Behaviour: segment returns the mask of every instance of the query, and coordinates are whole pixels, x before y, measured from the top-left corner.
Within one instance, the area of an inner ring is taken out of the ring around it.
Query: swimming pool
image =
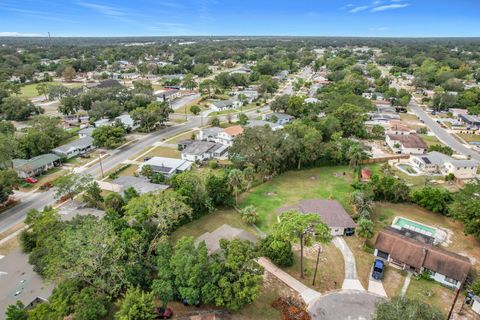
[[[437,229],[417,222],[401,217],[396,217],[393,223],[392,222],[392,226],[398,229],[402,229],[403,228],[417,232],[431,237],[436,237]]]

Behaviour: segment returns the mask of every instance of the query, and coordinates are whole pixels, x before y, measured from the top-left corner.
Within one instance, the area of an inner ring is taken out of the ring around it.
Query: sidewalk
[[[303,298],[304,302],[308,305],[312,302],[320,298],[321,294],[318,292],[308,287],[279,268],[268,259],[264,257],[260,257],[257,261],[264,269],[276,277],[281,281],[294,290]]]

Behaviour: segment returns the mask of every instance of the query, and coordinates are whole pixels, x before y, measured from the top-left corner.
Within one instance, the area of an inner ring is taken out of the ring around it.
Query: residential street
[[[441,141],[453,149],[458,153],[471,156],[474,160],[480,161],[480,154],[471,149],[468,148],[457,140],[434,120],[418,105],[414,99],[412,99],[409,106],[412,110],[428,127],[437,137]]]

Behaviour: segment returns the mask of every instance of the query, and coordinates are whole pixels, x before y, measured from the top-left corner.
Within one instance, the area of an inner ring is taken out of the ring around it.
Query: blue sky
[[[143,36],[210,35],[294,35],[317,36],[445,36],[480,36],[480,0],[281,0],[124,0],[0,0],[0,35],[47,35],[48,31],[53,36]]]

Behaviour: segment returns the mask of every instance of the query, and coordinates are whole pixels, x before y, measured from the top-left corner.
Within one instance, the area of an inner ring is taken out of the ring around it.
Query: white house
[[[106,118],[100,119],[94,122],[94,127],[97,128],[103,126],[111,126],[115,124],[115,123],[119,123],[122,124],[125,129],[130,130],[135,130],[139,128],[139,125],[134,122],[134,121],[129,114],[125,114],[117,117],[112,120]]]
[[[52,153],[60,156],[69,159],[80,154],[88,152],[94,148],[93,143],[93,138],[89,136],[83,137],[53,149],[52,148]]]
[[[190,170],[193,163],[189,161],[182,159],[178,159],[163,157],[153,157],[139,166],[139,172],[141,172],[142,168],[147,165],[151,166],[153,172],[157,173],[161,173],[168,178],[175,174]]]
[[[219,158],[226,154],[228,146],[213,142],[205,141],[193,141],[182,150],[181,156],[183,160],[187,160],[192,162],[203,161],[214,158]]]
[[[197,134],[197,139],[203,141],[218,142],[218,137],[219,133],[223,132],[224,130],[223,128],[215,127],[211,127],[209,128],[205,128],[200,130],[198,136]]]
[[[258,91],[254,90],[241,90],[243,91],[238,91],[234,93],[238,101],[239,99],[240,101],[240,95],[242,95],[246,97],[246,101],[247,103],[251,103],[256,100],[258,99],[259,95]]]
[[[227,146],[231,146],[232,145],[235,138],[244,132],[244,129],[239,125],[234,125],[236,126],[229,127],[218,133],[217,138],[217,142]]]
[[[237,100],[214,100],[216,101],[212,101],[209,105],[211,110],[216,111],[222,111],[232,109],[236,109],[242,106],[242,102],[241,102]]]
[[[13,159],[13,166],[14,170],[18,173],[19,177],[24,178],[35,176],[41,174],[46,171],[60,164],[60,157],[52,153],[48,153],[34,157],[30,159]]]
[[[272,131],[283,129],[283,125],[280,125],[280,124],[268,121],[260,120],[249,120],[245,127],[250,128],[267,126],[271,128]]]
[[[421,172],[429,174],[440,174],[444,175],[453,174],[456,179],[465,180],[475,179],[476,177],[479,163],[474,160],[463,160],[455,159],[447,155],[435,151],[422,155],[410,156],[410,163]]]

